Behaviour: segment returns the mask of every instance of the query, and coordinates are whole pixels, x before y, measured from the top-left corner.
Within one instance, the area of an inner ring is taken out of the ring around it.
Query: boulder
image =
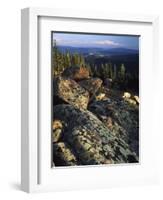
[[[138,103],[136,101],[132,99],[126,98],[125,101],[132,105],[136,105]]]
[[[140,103],[139,97],[135,95],[134,97],[134,101],[135,99],[138,104]]]
[[[78,82],[80,85],[88,91],[89,91],[90,95],[95,95],[97,91],[101,88],[102,82],[102,80],[98,78],[90,78],[90,79],[79,81],[81,82]]]
[[[54,164],[56,166],[67,166],[76,165],[77,163],[76,159],[74,155],[67,145],[65,143],[61,142],[57,143],[54,143],[53,146],[53,160],[55,161]]]
[[[59,141],[61,137],[62,133],[62,129],[55,129],[57,130],[53,130],[52,140],[54,143]]]
[[[62,133],[62,129],[63,127],[61,121],[57,120],[54,120],[53,123],[52,127],[53,129],[53,133],[52,138],[53,142],[57,142],[61,139]]]
[[[131,98],[131,94],[128,92],[124,92],[123,97],[124,99],[128,99]]]
[[[104,93],[98,93],[100,94],[96,95],[95,99],[98,101],[99,100],[107,99],[106,98],[106,94]]]
[[[66,79],[60,76],[54,79],[54,84],[53,88],[54,92],[54,104],[60,104],[61,102],[61,101],[65,103],[65,102],[75,106],[82,109],[86,109],[89,101],[89,95],[88,91],[81,87],[78,83],[73,80],[69,79]]]
[[[54,120],[53,123],[52,127],[54,131],[55,130],[59,128],[62,129],[63,125],[62,127],[62,122],[58,120]]]
[[[131,100],[132,99],[120,100],[115,100],[108,98],[108,100],[95,101],[90,104],[88,108],[91,112],[95,114],[108,128],[111,132],[114,135],[119,138],[122,138],[125,142],[129,144],[129,149],[137,154],[138,157],[139,153],[139,116],[138,105],[133,105],[125,101],[127,100]]]
[[[89,77],[89,70],[87,68],[83,67],[80,67],[72,66],[67,68],[63,71],[62,76],[64,77],[72,79],[77,81],[85,79],[88,79]]]
[[[63,143],[68,144],[75,157],[77,161],[77,165],[91,165],[100,164],[117,163],[121,163],[138,162],[138,159],[135,153],[130,150],[128,144],[121,138],[116,137],[109,128],[92,113],[87,110],[81,110],[71,105],[65,104],[60,105],[56,105],[54,108],[54,119],[62,121],[64,130],[62,139]],[[53,161],[55,162],[55,158]]]

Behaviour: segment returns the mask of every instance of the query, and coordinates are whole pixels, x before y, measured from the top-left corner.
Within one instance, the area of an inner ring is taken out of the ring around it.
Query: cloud
[[[57,38],[56,42],[60,45],[84,45],[85,44],[86,45],[91,44],[91,43],[83,41],[75,40],[64,40],[60,39],[58,40]]]
[[[82,37],[80,38],[71,38],[73,37],[67,38],[62,38],[58,36],[59,37],[55,36],[55,38],[53,35],[53,40],[55,40],[57,44],[57,45],[66,46],[84,46],[101,47],[116,47],[123,46],[123,45],[119,43],[112,40],[94,40],[91,38],[92,39],[87,38],[83,39]]]
[[[112,46],[121,46],[121,44],[110,40],[104,40],[100,41],[95,41],[95,44],[99,45]]]
[[[115,47],[122,46],[122,44],[109,40],[95,41],[89,41],[91,42],[86,41],[72,40],[67,41],[65,40],[56,40],[59,45],[68,45],[72,46],[70,45],[74,46],[72,45],[78,46],[76,45],[85,46],[83,45],[90,46],[103,46],[107,47],[105,46]]]

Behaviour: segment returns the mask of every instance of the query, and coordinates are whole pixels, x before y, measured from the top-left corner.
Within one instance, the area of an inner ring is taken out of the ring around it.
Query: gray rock
[[[80,85],[88,91],[90,91],[88,92],[92,95],[96,93],[100,88],[102,84],[102,80],[98,78],[90,78],[90,79],[79,81],[81,82],[78,82]]]
[[[138,96],[136,94],[134,97],[134,98],[136,101],[138,105],[140,102],[140,100]]]
[[[53,155],[54,165],[57,166],[67,166],[76,165],[77,163],[76,159],[73,153],[66,144],[67,143],[60,142],[58,143],[54,143],[53,146]]]
[[[58,142],[60,140],[62,133],[62,129],[55,129],[57,130],[53,130],[53,142]]]
[[[136,105],[131,106],[133,105],[128,104],[128,102],[124,102],[127,100],[116,100],[116,101],[112,99],[111,101],[94,101],[94,102],[90,104],[88,109],[93,113],[108,127],[112,134],[119,138],[121,138],[126,141],[125,142],[129,144],[129,146],[130,150],[136,152],[137,156],[139,156],[139,117],[138,106]]]
[[[113,134],[111,130],[107,128],[107,126],[88,110],[82,110],[75,107],[71,105],[61,104],[63,105],[58,105],[54,107],[54,118],[63,122],[63,129],[64,129],[62,141],[66,144],[68,144],[75,157],[77,161],[77,165],[93,165],[98,164],[119,163],[126,163],[131,161],[138,162],[138,158],[129,148],[128,144],[122,139],[120,139]],[[54,162],[55,164],[55,159]]]
[[[54,120],[53,122],[52,129],[53,127],[53,131],[52,138],[53,142],[58,142],[61,138],[62,134],[62,130],[63,126],[62,127],[62,122],[58,120]]]
[[[79,108],[86,109],[89,101],[89,95],[88,91],[81,87],[78,83],[73,80],[69,79],[66,79],[60,76],[54,79],[54,88],[53,86],[54,94],[54,102],[56,97],[64,102],[68,103],[75,106]]]

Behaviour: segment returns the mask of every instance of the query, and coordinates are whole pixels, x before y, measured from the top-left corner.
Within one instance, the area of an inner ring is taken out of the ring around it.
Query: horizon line
[[[92,48],[107,49],[124,49],[133,50],[137,50],[138,52],[139,48],[135,48],[121,47],[112,47],[104,46],[106,47],[102,46],[101,47],[99,46],[80,46],[66,45],[55,45],[58,47],[66,47],[71,48],[69,47],[76,48]],[[52,47],[54,47],[53,44]]]

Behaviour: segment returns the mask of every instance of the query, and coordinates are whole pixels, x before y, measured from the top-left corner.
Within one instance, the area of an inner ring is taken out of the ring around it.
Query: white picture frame
[[[48,191],[53,191],[77,189],[86,189],[105,188],[117,186],[136,185],[153,184],[158,183],[158,146],[155,141],[160,131],[153,132],[157,130],[157,123],[154,116],[155,110],[150,105],[156,101],[156,96],[157,90],[152,90],[152,98],[150,91],[157,83],[158,59],[158,16],[146,16],[99,12],[87,11],[49,9],[45,8],[27,8],[22,9],[21,34],[22,53],[21,60],[22,71],[21,76],[21,93],[22,103],[21,107],[22,113],[21,134],[21,186],[22,190],[27,192]],[[78,27],[78,32],[91,32],[108,33],[108,29],[101,24],[109,24],[113,31],[112,33],[142,35],[144,38],[141,46],[140,53],[144,56],[141,56],[140,84],[141,88],[141,98],[142,102],[140,115],[141,133],[141,157],[138,165],[98,166],[52,169],[50,162],[50,137],[45,138],[45,130],[50,134],[49,122],[45,118],[50,121],[50,73],[51,71],[49,67],[45,68],[45,65],[50,66],[50,62],[49,58],[50,54],[48,34],[56,28],[61,31],[74,31]],[[82,31],[82,27],[86,25],[87,31]],[[149,114],[149,108],[151,109],[152,117]],[[49,108],[45,111],[45,104]],[[44,59],[40,58],[43,53]],[[97,29],[97,25],[102,27]],[[149,148],[152,143],[153,148]],[[153,79],[154,83],[150,84]]]

